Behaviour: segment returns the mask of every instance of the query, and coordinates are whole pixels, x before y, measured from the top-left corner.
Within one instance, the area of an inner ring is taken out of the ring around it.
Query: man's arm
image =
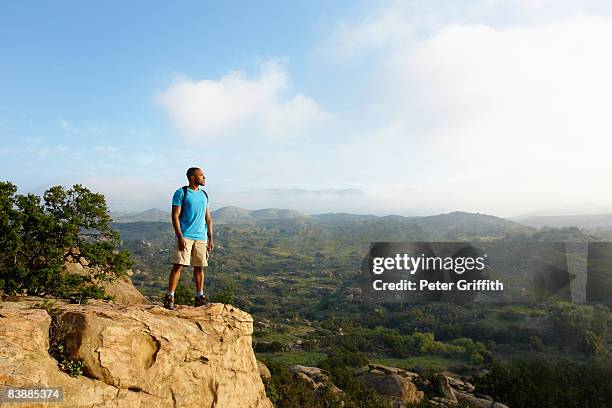
[[[186,247],[186,242],[182,234],[179,218],[181,208],[180,206],[172,205],[172,222],[177,239],[179,248],[182,252]]]
[[[208,239],[207,245],[209,252],[212,252],[214,248],[213,237],[213,226],[212,217],[208,206],[207,208],[206,206],[205,219],[207,226],[207,241]]]

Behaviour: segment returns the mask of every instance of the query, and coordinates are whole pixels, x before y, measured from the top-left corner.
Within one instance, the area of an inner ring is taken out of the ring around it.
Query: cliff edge
[[[25,387],[63,387],[64,403],[5,404],[6,406],[33,407],[148,407],[272,408],[259,375],[252,345],[253,320],[250,315],[232,306],[216,303],[206,307],[177,306],[176,310],[170,311],[156,305],[122,305],[99,302],[93,305],[60,305],[51,315],[42,309],[0,309],[0,386]],[[75,378],[59,369],[59,362],[49,354],[49,348],[59,347],[70,360],[83,362],[82,374]]]

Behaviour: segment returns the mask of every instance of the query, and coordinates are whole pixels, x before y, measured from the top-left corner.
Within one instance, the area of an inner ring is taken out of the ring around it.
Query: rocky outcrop
[[[133,285],[129,275],[131,275],[131,271],[128,271],[128,276],[121,277],[112,282],[96,282],[105,289],[105,292],[110,295],[114,296],[114,302],[122,304],[146,304],[150,303]],[[82,257],[73,260],[72,256],[69,256],[68,260],[65,264],[66,271],[71,274],[88,275],[94,275],[88,266],[88,262]]]
[[[416,388],[411,379],[419,375],[402,369],[375,364],[370,364],[369,366],[357,369],[354,373],[366,386],[372,388],[379,394],[391,403],[394,408],[403,408],[422,400],[424,393]],[[307,384],[310,388],[314,390],[314,395],[330,392],[334,395],[342,394],[342,390],[335,385],[327,373],[323,370],[317,367],[311,367],[299,365],[293,365],[288,368],[293,374]]]
[[[366,386],[373,388],[376,392],[390,401],[393,407],[402,408],[419,402],[423,399],[424,393],[418,390],[412,379],[418,377],[418,374],[409,372],[399,368],[386,366],[378,364],[369,364],[368,368],[357,373],[357,378],[364,382]]]
[[[454,406],[459,402],[466,403],[475,408],[509,408],[501,403],[493,401],[491,397],[485,398],[482,396],[477,396],[473,394],[475,387],[468,382],[452,376],[448,372],[436,374],[433,380],[433,386],[438,396],[431,399],[437,406],[450,408]]]
[[[64,404],[51,403],[28,406],[103,407],[236,407],[271,408],[272,404],[266,397],[252,348],[252,316],[229,305],[215,304],[205,308],[178,306],[174,312],[155,305],[117,305],[98,302],[93,305],[61,305],[53,318],[43,309],[0,309],[0,386],[56,386],[64,388]],[[84,361],[83,375],[73,378],[58,368],[58,362],[48,353],[49,345],[63,345],[67,359]]]
[[[368,387],[374,389],[376,393],[386,399],[393,408],[407,408],[426,400],[429,405],[444,408],[453,408],[463,403],[475,408],[509,408],[500,402],[495,402],[491,397],[475,394],[475,387],[468,382],[461,379],[455,374],[446,371],[438,373],[429,379],[422,377],[418,374],[400,368],[387,366],[380,364],[371,364],[353,370],[353,375]],[[311,387],[315,394],[327,389],[333,390],[336,395],[343,392],[335,386],[325,371],[317,367],[294,365],[289,368],[291,372]]]
[[[453,377],[448,377],[442,374],[437,374],[434,378],[433,382],[435,387],[434,388],[437,394],[442,398],[446,400],[451,403],[456,403],[459,401],[456,397],[454,392],[449,383],[449,378]]]
[[[149,304],[150,302],[134,287],[130,277],[128,275],[123,277],[119,278],[112,282],[101,282],[101,286],[104,288],[106,293],[112,295],[115,303],[124,304]]]
[[[258,372],[260,376],[263,380],[270,379],[271,377],[271,373],[267,366],[263,363],[261,361],[257,360],[257,364]]]
[[[311,367],[299,365],[293,365],[289,367],[289,371],[307,384],[312,389],[315,396],[330,392],[333,395],[337,395],[342,394],[342,390],[335,385],[327,374],[321,369],[317,367]]]

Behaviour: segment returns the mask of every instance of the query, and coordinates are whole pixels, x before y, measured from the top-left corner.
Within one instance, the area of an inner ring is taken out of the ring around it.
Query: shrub
[[[493,396],[497,400],[502,401],[513,407],[532,408],[581,408],[588,407],[593,408],[606,407],[606,401],[611,397],[612,386],[610,382],[612,377],[612,368],[609,362],[604,363],[593,360],[585,363],[574,362],[565,359],[557,360],[539,358],[535,359],[525,359],[493,364],[489,374],[475,379],[476,391]]]
[[[234,283],[230,281],[223,281],[216,289],[212,297],[212,301],[216,303],[233,304],[234,298]]]
[[[187,305],[193,305],[194,299],[194,294],[188,285],[178,284],[175,290],[174,297],[174,301],[176,304]],[[165,291],[164,294],[165,297]]]
[[[131,264],[128,252],[118,250],[119,234],[110,228],[111,220],[103,194],[95,194],[79,184],[68,189],[58,186],[50,188],[42,197],[32,194],[16,195],[17,187],[9,182],[0,182],[0,249],[0,286],[5,294],[49,295],[68,298],[80,303],[89,298],[104,298],[104,291],[95,281],[110,281],[124,274]],[[66,274],[64,267],[66,260],[76,256],[88,259],[91,274],[87,276]]]

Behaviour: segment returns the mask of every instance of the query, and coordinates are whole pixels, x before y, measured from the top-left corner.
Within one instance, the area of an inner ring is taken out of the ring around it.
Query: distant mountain
[[[215,224],[242,223],[254,223],[260,221],[270,220],[301,219],[310,219],[311,217],[294,210],[273,208],[254,210],[250,210],[234,206],[226,206],[212,212],[212,216]],[[170,212],[157,209],[150,209],[139,213],[113,213],[113,222],[118,223],[151,222],[171,222],[171,217]]]
[[[215,225],[232,224],[237,225],[244,224],[289,231],[302,231],[305,227],[314,228],[321,231],[328,230],[335,234],[358,237],[369,240],[406,240],[410,239],[431,240],[459,240],[498,237],[523,236],[545,237],[552,234],[564,240],[583,240],[587,238],[581,231],[550,232],[541,232],[536,236],[537,228],[546,226],[560,228],[570,225],[576,225],[602,237],[612,236],[612,215],[566,217],[562,216],[553,216],[549,217],[537,216],[523,219],[521,223],[498,217],[479,213],[455,212],[430,216],[408,217],[395,215],[383,216],[342,213],[334,213],[307,215],[294,210],[273,208],[250,210],[234,206],[226,206],[212,212]],[[171,223],[170,213],[157,209],[150,209],[140,213],[115,216],[114,224]],[[144,228],[144,225],[133,225],[137,229]]]
[[[476,213],[458,212],[420,217],[407,217],[395,215],[382,216],[342,213],[332,213],[307,215],[294,210],[271,208],[255,210],[250,210],[234,206],[226,206],[212,212],[213,219],[216,224],[234,224],[247,223],[252,224],[265,221],[272,221],[279,222],[292,220],[291,225],[297,221],[301,223],[318,224],[329,226],[381,224],[416,225],[429,229],[448,228],[465,231],[486,230],[520,230],[526,228],[519,223],[498,217]],[[150,209],[136,214],[126,214],[115,217],[114,222],[119,223],[142,222],[171,222],[170,213],[157,209]]]
[[[409,217],[409,219],[418,225],[425,227],[434,229],[439,228],[452,228],[464,231],[472,231],[476,226],[480,229],[485,228],[491,228],[507,230],[525,230],[524,226],[514,221],[499,217],[485,214],[456,211],[454,212],[430,216],[416,217]]]
[[[250,212],[251,217],[256,220],[284,219],[305,218],[310,218],[310,216],[306,215],[294,210],[286,209],[281,209],[270,208],[266,209],[255,210]]]
[[[233,206],[226,206],[212,212],[212,216],[215,224],[244,223],[255,223],[260,221],[279,220],[309,219],[311,217],[294,210],[286,209],[279,209],[273,208],[254,210],[250,210]]]
[[[537,228],[548,227],[558,228],[567,227],[575,227],[587,229],[608,229],[612,228],[612,214],[597,214],[593,215],[589,214],[583,215],[565,215],[549,216],[537,215],[516,219],[517,222],[524,225]]]
[[[245,222],[250,223],[254,222],[250,214],[251,212],[250,210],[234,206],[226,206],[212,212],[213,220],[215,224],[226,224],[236,222]]]

